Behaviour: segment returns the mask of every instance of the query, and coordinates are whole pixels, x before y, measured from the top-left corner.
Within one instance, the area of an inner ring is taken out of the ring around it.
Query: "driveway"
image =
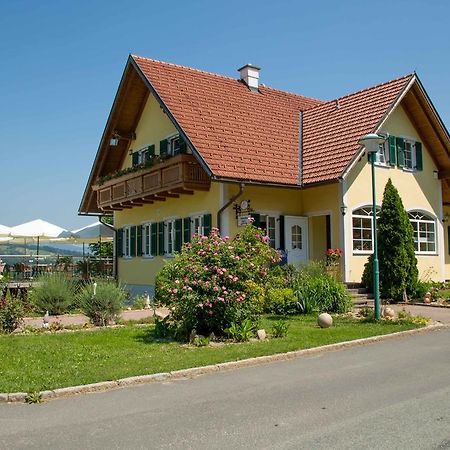
[[[80,449],[252,449],[427,449],[450,448],[450,328],[299,359],[202,376],[194,379],[158,383],[51,401],[40,405],[0,404],[0,449],[47,448]]]
[[[411,305],[388,305],[397,311],[405,310],[409,312],[413,315],[418,315],[430,318],[434,321],[438,321],[444,323],[450,323],[450,308],[443,308],[431,306]]]

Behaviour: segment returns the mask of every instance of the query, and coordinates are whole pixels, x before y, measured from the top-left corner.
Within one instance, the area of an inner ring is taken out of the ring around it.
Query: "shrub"
[[[368,261],[365,263],[361,281],[362,285],[370,291],[368,292],[373,292],[373,255],[369,256]]]
[[[336,313],[342,313],[347,311],[351,308],[352,304],[350,296],[346,290],[344,285],[326,272],[323,264],[313,262],[301,268],[296,283],[295,290],[298,300],[302,299],[305,303],[306,308],[310,310],[317,310],[321,312]]]
[[[279,338],[286,337],[288,332],[289,326],[289,325],[286,321],[280,320],[274,323],[272,327],[272,336],[275,338]]]
[[[47,311],[52,315],[58,315],[66,313],[73,304],[75,288],[73,282],[65,277],[64,274],[52,273],[54,274],[46,274],[39,277],[35,286],[30,293],[30,301],[38,312],[44,313]]]
[[[253,323],[262,310],[263,303],[261,286],[263,286],[267,278],[270,265],[279,261],[278,253],[267,244],[267,238],[262,231],[249,224],[232,240],[227,237],[220,237],[217,229],[213,229],[209,236],[194,236],[192,242],[184,245],[181,252],[171,261],[167,263],[158,275],[156,281],[155,301],[172,309],[171,318],[176,328],[177,337],[186,339],[194,328],[199,334],[208,335],[212,332],[221,336],[232,324],[239,325],[248,319]]]
[[[8,292],[5,298],[0,298],[0,333],[12,333],[22,323],[24,315],[24,309],[21,300],[17,297],[15,298]]]
[[[164,339],[170,337],[173,333],[173,332],[168,316],[162,319],[157,316],[155,316],[154,323],[155,321],[155,325],[154,334],[156,338],[159,338]]]
[[[105,326],[117,318],[120,313],[127,295],[125,290],[114,282],[104,280],[100,280],[96,283],[95,296],[94,293],[94,287],[95,283],[85,285],[79,293],[77,297],[78,304],[85,315],[89,317],[92,323],[97,326]]]
[[[255,330],[255,326],[250,319],[246,319],[238,324],[233,322],[230,327],[225,330],[233,340],[237,342],[244,342],[249,340],[254,334]]]
[[[379,261],[380,283],[380,293],[382,298],[390,298],[396,300],[402,300],[405,291],[409,293],[413,292],[417,283],[418,276],[417,261],[415,253],[413,233],[413,229],[398,192],[389,178],[384,191],[382,205],[378,222],[378,239]]]
[[[289,288],[271,288],[267,290],[266,298],[265,309],[268,312],[276,314],[295,314],[300,312],[297,303],[297,298],[294,294],[293,289]]]

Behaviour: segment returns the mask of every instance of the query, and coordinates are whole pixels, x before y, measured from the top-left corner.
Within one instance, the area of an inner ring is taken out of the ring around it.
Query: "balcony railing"
[[[120,210],[158,201],[163,201],[168,197],[177,197],[181,194],[193,194],[193,190],[210,190],[210,179],[192,155],[186,154],[180,154],[154,166],[121,176],[107,181],[101,185],[92,187],[97,191],[97,202],[99,207],[104,210]]]

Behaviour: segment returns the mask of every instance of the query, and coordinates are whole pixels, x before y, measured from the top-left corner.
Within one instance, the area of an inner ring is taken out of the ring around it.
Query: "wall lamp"
[[[121,132],[117,130],[114,130],[110,139],[110,146],[114,147],[118,145],[120,140],[125,140],[129,141],[134,140],[136,139],[136,135],[134,132],[130,132],[126,133],[127,132]]]
[[[341,213],[344,216],[346,214],[347,210],[347,206],[343,205],[340,207]]]

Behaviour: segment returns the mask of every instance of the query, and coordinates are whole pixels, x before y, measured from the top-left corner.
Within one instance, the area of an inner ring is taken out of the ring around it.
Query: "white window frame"
[[[373,235],[374,237],[373,228],[373,209],[372,205],[363,205],[353,209],[351,219],[352,219],[351,223],[352,237],[351,241],[353,254],[365,254],[365,255],[373,253]],[[370,241],[371,245],[371,250],[355,249],[355,240],[362,242],[368,242],[368,240],[363,238],[362,235],[363,230],[369,229],[360,227],[356,229],[361,230],[361,238],[355,238],[354,234],[355,228],[353,222],[353,218],[360,219],[370,219],[370,225],[371,237]],[[367,210],[371,214],[354,214],[360,210]],[[377,205],[377,218],[379,217],[380,209]]]
[[[123,232],[122,241],[122,253],[124,258],[131,259],[131,226],[127,225],[128,226],[124,226],[122,232]]]
[[[274,226],[270,228],[273,230],[274,235],[272,238],[269,234],[269,230],[266,224],[266,234],[269,238],[269,244],[272,248],[277,249],[280,247],[280,235],[279,214],[271,212],[260,212],[260,224],[264,222],[267,224],[269,219],[273,219],[273,224]],[[272,242],[274,246],[271,245]]]
[[[420,210],[415,209],[408,211],[408,216],[411,223],[413,227],[414,235],[415,254],[422,255],[437,255],[437,233],[436,220],[430,213]],[[434,250],[420,250],[421,244],[434,244]],[[426,226],[426,230],[422,232],[426,234],[425,238],[420,236],[420,225],[422,224]],[[433,241],[428,240],[427,237],[429,234],[433,234]],[[432,231],[429,231],[429,226],[432,225],[433,227]]]
[[[172,134],[167,137],[166,136],[167,144],[167,155],[170,156],[174,156],[177,154],[179,154],[179,152],[175,154],[174,142],[178,140],[179,144],[181,142],[180,140],[181,138],[178,132],[177,134]],[[178,143],[178,147],[179,149],[179,145]]]
[[[175,220],[174,218],[172,219],[168,219],[164,221],[165,231],[165,255],[170,257],[174,256],[175,250],[174,248],[175,244]]]
[[[404,141],[404,166],[403,168],[407,171],[416,171],[416,148],[415,143],[416,145],[416,140],[411,138],[405,137],[403,137]],[[408,144],[410,147],[411,158],[408,158],[408,161],[411,161],[410,166],[406,164],[406,148]]]
[[[191,239],[195,234],[204,235],[204,215],[202,214],[198,214],[190,217],[191,223]],[[198,221],[198,225],[196,227],[196,221]]]
[[[153,258],[151,244],[151,227],[153,223],[154,222],[148,222],[142,223],[141,249],[142,247],[142,257],[147,258]],[[148,245],[148,253],[147,250],[147,243]]]
[[[383,167],[390,167],[389,162],[390,162],[390,158],[388,135],[384,133],[381,132],[377,134],[385,139],[383,143],[379,144],[379,146],[378,150],[376,154],[375,165]]]

